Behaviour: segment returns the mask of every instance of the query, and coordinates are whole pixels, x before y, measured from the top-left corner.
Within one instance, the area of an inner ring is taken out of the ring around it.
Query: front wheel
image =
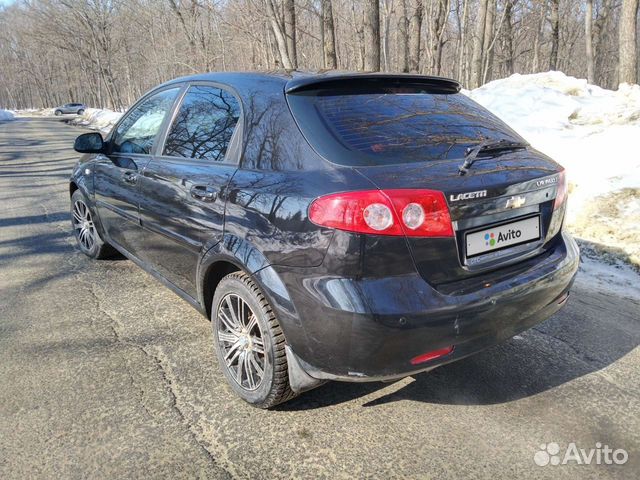
[[[62,111],[58,110],[56,110],[55,113],[56,116],[60,116],[62,115]]]
[[[85,197],[80,190],[76,190],[71,197],[71,218],[74,234],[78,245],[81,251],[90,258],[99,259],[108,258],[114,254],[113,248],[103,240],[95,225],[94,218],[87,201]]]
[[[284,335],[277,319],[269,303],[251,278],[243,272],[234,272],[223,278],[216,289],[212,304],[212,320],[215,348],[220,366],[231,387],[242,399],[259,408],[269,408],[293,398],[295,394],[290,388],[288,374]]]
[[[85,112],[85,110],[83,109],[81,109],[77,111],[77,115],[83,115]]]

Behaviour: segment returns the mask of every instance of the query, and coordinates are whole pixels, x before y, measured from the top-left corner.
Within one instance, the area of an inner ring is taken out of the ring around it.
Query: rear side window
[[[191,86],[185,95],[181,105],[167,136],[163,154],[169,156],[201,159],[205,161],[220,162],[224,160],[234,129],[238,122],[240,114],[240,107],[235,97],[227,91],[216,87],[202,86]]]
[[[431,93],[418,87],[378,87],[365,90],[315,90],[289,94],[288,99],[295,118],[307,140],[323,157],[332,162],[344,165],[357,166],[385,165],[451,159],[459,159],[463,157],[467,148],[486,140],[502,140],[523,141],[518,135],[495,116],[463,94],[455,93]]]

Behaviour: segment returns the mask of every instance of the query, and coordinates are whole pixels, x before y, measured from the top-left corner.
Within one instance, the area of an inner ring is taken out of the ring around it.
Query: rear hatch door
[[[460,169],[470,150],[486,142],[527,143],[520,136],[494,115],[461,93],[459,84],[451,80],[417,76],[361,75],[334,76],[293,79],[286,89],[288,102],[294,117],[307,141],[327,161],[352,168],[367,178],[380,189],[429,189],[445,192],[454,228],[454,238],[406,238],[417,268],[424,278],[433,284],[452,282],[513,263],[542,252],[550,236],[556,185],[561,167],[547,157],[529,147],[501,150],[477,156],[465,175],[460,175]]]

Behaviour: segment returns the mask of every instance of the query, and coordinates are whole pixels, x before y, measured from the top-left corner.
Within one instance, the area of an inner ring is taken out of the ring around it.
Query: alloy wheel
[[[218,329],[218,340],[223,356],[226,368],[239,386],[247,390],[256,390],[263,381],[267,358],[264,345],[264,337],[257,317],[250,307],[238,294],[228,294],[219,303],[217,315],[219,320]]]
[[[77,200],[74,202],[73,213],[73,225],[79,244],[88,251],[92,250],[92,249],[97,242],[97,234],[90,210],[82,200]]]

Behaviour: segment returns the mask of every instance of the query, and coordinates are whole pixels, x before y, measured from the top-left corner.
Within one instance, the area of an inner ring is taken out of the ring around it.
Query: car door
[[[94,185],[95,203],[101,223],[110,241],[117,244],[136,256],[142,237],[139,214],[139,192],[138,177],[150,159],[152,149],[164,122],[169,118],[168,114],[177,98],[181,87],[177,86],[152,93],[136,104],[117,125],[107,143],[107,154],[98,156],[94,164]]]
[[[224,190],[236,170],[240,152],[241,107],[236,97],[229,91],[216,85],[199,83],[190,85],[175,112],[172,122],[168,125],[163,146],[146,167],[140,179],[140,212],[144,235],[144,255],[158,272],[191,297],[196,298],[196,272],[200,254],[222,238],[224,223],[225,199]]]

